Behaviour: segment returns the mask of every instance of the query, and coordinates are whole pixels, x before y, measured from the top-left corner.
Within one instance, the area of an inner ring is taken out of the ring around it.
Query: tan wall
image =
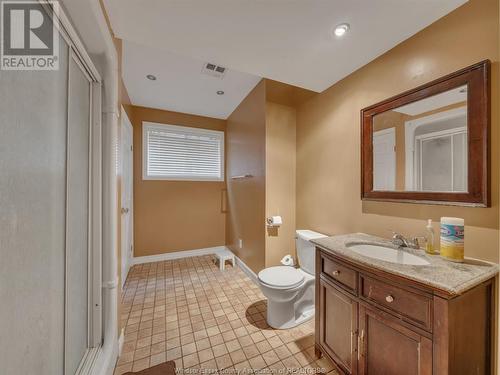
[[[431,218],[436,222],[443,216],[456,216],[466,218],[466,255],[498,261],[499,233],[499,206],[498,171],[499,165],[498,98],[498,51],[499,37],[498,26],[499,12],[497,0],[471,0],[466,4],[448,15],[299,107],[297,114],[297,226],[329,234],[337,234],[359,231],[389,237],[389,228],[411,236],[424,233],[425,219]],[[477,62],[487,58],[492,59],[492,129],[491,136],[492,208],[470,208],[360,201],[360,134],[359,115],[362,108]]]
[[[234,111],[227,120],[226,142],[228,212],[227,217],[226,245],[253,270],[257,272],[265,267],[265,190],[266,186],[265,165],[266,110],[265,81],[263,80],[255,87]],[[231,176],[245,175],[252,174],[252,178],[232,180]],[[239,249],[238,242],[239,238],[243,240],[243,246]]]
[[[266,235],[266,246],[265,267],[280,265],[281,258],[288,254],[295,256],[295,233],[296,161],[296,109],[288,106],[273,103],[268,101],[266,106],[266,217],[280,215],[283,219],[283,225],[278,228],[268,228]]]
[[[222,120],[142,107],[132,106],[130,119],[133,125],[134,149],[134,257],[225,245],[225,215],[222,211],[222,200],[225,182],[171,181],[159,180],[142,180],[142,122],[147,121],[160,123],[218,130],[225,130],[226,122]]]

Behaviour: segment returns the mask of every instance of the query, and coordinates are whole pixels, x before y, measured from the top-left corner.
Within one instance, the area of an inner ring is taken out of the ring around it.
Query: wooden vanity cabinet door
[[[432,341],[425,337],[399,324],[397,319],[387,314],[363,305],[359,305],[359,346],[360,356],[358,365],[359,375],[432,375]]]
[[[319,341],[322,348],[335,363],[347,374],[357,374],[357,341],[358,303],[345,292],[334,286],[330,283],[320,278],[319,287],[319,317],[320,321],[319,330]]]

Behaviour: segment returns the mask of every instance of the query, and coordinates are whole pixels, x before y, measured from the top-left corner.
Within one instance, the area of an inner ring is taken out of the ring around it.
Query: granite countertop
[[[357,253],[346,246],[350,244],[376,244],[397,249],[389,240],[361,233],[352,233],[354,234],[340,235],[312,240],[312,242],[328,252],[352,262],[403,277],[440,290],[451,295],[459,295],[498,274],[499,270],[498,264],[469,258],[465,259],[464,263],[456,263],[448,261],[437,255],[427,255],[425,251],[405,248],[402,250],[427,260],[431,264],[420,266],[399,264],[368,257]]]

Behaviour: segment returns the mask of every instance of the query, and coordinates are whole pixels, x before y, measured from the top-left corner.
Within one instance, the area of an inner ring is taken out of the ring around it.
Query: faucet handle
[[[423,244],[426,244],[427,242],[427,238],[424,236],[415,236],[410,239],[411,244],[413,245],[415,249],[420,249],[420,240],[423,240]]]
[[[386,230],[392,234],[392,238],[397,238],[395,237],[403,236],[401,234],[391,229],[388,229]]]
[[[391,241],[393,244],[399,247],[403,247],[406,246],[406,240],[403,235],[394,231],[390,231],[393,233]]]

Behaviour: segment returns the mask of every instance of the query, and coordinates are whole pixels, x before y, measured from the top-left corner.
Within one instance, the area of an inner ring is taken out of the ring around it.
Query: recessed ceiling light
[[[340,24],[335,27],[333,33],[334,31],[335,36],[340,37],[344,35],[350,29],[350,25],[346,23],[341,23],[343,24]]]
[[[220,90],[219,90],[215,93],[218,95],[224,95],[224,91]]]
[[[152,75],[153,74],[149,74],[145,77],[148,79],[152,81],[155,81],[157,79],[156,76]]]

